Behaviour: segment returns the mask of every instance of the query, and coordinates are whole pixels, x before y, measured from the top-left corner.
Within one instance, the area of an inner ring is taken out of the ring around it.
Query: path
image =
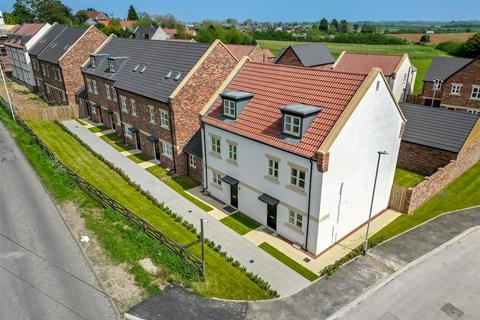
[[[161,181],[123,155],[93,133],[72,119],[62,123],[97,153],[101,155],[108,161],[121,170],[134,182],[160,202],[163,202],[175,212],[194,225],[200,231],[200,218],[208,220],[205,229],[206,237],[218,244],[230,255],[237,260],[251,272],[258,275],[265,280],[283,297],[294,293],[309,285],[309,281],[238,234],[187,200]]]

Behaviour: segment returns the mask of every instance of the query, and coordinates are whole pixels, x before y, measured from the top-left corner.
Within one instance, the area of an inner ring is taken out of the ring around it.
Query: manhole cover
[[[303,260],[304,262],[309,263],[311,260],[309,258],[305,257]]]
[[[227,206],[222,209],[229,213],[232,213],[237,211],[236,209],[230,206]]]
[[[450,303],[447,303],[441,307],[440,310],[441,310],[451,318],[456,320],[461,319],[461,318],[464,314],[462,311]]]

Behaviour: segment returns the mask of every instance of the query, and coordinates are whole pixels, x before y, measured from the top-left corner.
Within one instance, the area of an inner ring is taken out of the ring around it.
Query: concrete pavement
[[[205,230],[206,237],[221,245],[223,250],[237,260],[251,272],[258,275],[265,280],[282,296],[287,296],[297,292],[312,283],[243,237],[221,223],[180,195],[157,178],[123,155],[93,133],[72,119],[62,123],[97,153],[101,155],[108,161],[121,170],[134,182],[160,202],[163,202],[175,212],[194,225],[200,231],[200,218],[208,220]]]
[[[99,287],[94,274],[51,199],[39,181],[35,173],[2,124],[0,124],[0,319],[116,319],[116,314],[109,300],[97,291],[52,265],[57,265],[94,286]],[[47,258],[49,262],[43,260],[8,239],[15,241],[41,256]]]

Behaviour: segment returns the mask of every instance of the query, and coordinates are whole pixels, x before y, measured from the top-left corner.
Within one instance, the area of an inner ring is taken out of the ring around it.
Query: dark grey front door
[[[115,131],[116,127],[115,118],[113,114],[114,113],[110,113],[110,118],[112,129],[114,129]]]
[[[268,203],[267,208],[267,226],[272,229],[275,230],[276,230],[277,218],[277,205],[269,205]]]
[[[153,144],[154,149],[154,153],[155,159],[160,161],[160,157],[159,142],[157,141],[156,140]]]
[[[101,107],[98,107],[99,121],[100,124],[103,124],[103,120],[102,109]]]
[[[136,147],[139,150],[141,150],[140,133],[139,131],[138,131],[135,133]]]
[[[230,186],[231,194],[231,206],[238,208],[238,184],[235,184]]]

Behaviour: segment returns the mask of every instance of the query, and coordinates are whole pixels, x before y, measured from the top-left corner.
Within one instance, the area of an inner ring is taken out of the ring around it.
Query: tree
[[[478,32],[473,35],[464,43],[463,48],[463,54],[468,57],[476,57],[480,55],[480,32]]]
[[[343,19],[342,20],[341,19],[338,27],[338,31],[342,33],[348,33],[348,24],[347,20]]]
[[[134,5],[130,5],[128,10],[128,14],[127,19],[130,20],[138,20],[138,16],[136,11],[134,7],[132,6]]]
[[[79,25],[83,25],[87,21],[89,17],[88,16],[85,12],[84,10],[81,10],[77,12],[75,18],[76,16],[76,20]]]
[[[319,29],[320,30],[326,32],[328,32],[328,20],[326,18],[322,18],[320,22]]]
[[[18,23],[29,22],[39,22],[43,23],[45,22],[52,23],[56,22],[61,23],[71,23],[72,16],[71,9],[63,4],[60,0],[17,0],[14,6],[13,16],[17,19]]]
[[[330,28],[332,32],[337,32],[339,28],[339,26],[338,22],[335,18],[331,21],[330,26]]]
[[[361,29],[361,33],[374,33],[375,29],[376,28],[372,25],[368,23],[364,23]]]
[[[18,22],[16,18],[12,13],[4,12],[3,13],[4,23],[8,25],[9,24],[13,25],[18,24]]]
[[[426,34],[425,34],[421,36],[420,41],[423,44],[429,43],[430,41],[430,35]]]
[[[14,9],[11,14],[16,23],[21,24],[25,23],[32,22],[34,21],[35,15],[32,9],[24,3],[18,0],[14,3],[13,7]]]
[[[252,36],[239,30],[234,27],[230,27],[226,28],[219,24],[203,24],[197,32],[197,36],[195,38],[198,42],[211,43],[218,39],[227,44],[256,44],[256,43]]]

